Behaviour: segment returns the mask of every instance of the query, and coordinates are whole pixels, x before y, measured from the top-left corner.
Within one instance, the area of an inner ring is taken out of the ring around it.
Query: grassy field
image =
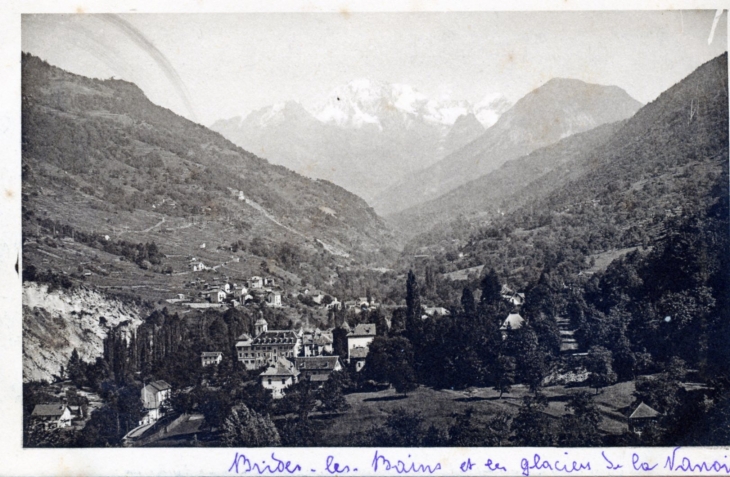
[[[476,419],[487,419],[494,415],[507,414],[512,415],[516,414],[521,403],[522,397],[530,392],[524,385],[513,386],[512,392],[499,399],[497,392],[489,388],[472,388],[466,391],[436,390],[422,386],[405,397],[397,394],[393,389],[367,393],[355,393],[347,395],[347,400],[351,407],[349,411],[333,419],[328,425],[324,436],[326,441],[331,443],[344,442],[351,433],[365,433],[374,427],[380,426],[395,409],[400,408],[419,412],[425,418],[427,425],[433,424],[441,428],[448,428],[454,421],[453,414],[462,412],[469,407],[474,407]],[[622,433],[627,427],[625,411],[633,400],[634,382],[624,382],[605,388],[594,398],[604,418],[600,428],[607,433],[616,434]],[[548,414],[557,419],[566,413],[565,405],[571,394],[584,390],[594,393],[594,390],[582,387],[551,386],[543,390],[549,401]]]

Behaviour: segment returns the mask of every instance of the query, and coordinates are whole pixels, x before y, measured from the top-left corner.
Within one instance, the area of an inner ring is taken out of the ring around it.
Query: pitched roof
[[[629,419],[635,419],[650,418],[657,417],[660,413],[647,405],[645,403],[641,402],[630,416]]]
[[[331,370],[334,369],[339,359],[339,356],[313,356],[311,357],[299,357],[295,358],[296,368],[300,370],[316,370],[327,369]]]
[[[163,380],[158,380],[150,383],[145,386],[146,388],[150,388],[155,391],[162,391],[171,389],[171,385],[165,381]]]
[[[357,359],[362,358],[366,358],[369,351],[369,348],[363,347],[356,347],[351,349],[349,353],[349,357],[352,359],[353,358]]]
[[[317,345],[321,346],[325,346],[333,343],[333,339],[331,335],[323,334],[314,338],[314,343]]]
[[[66,408],[66,405],[59,403],[54,403],[52,404],[39,404],[35,406],[32,412],[32,416],[45,417],[60,417],[64,412]]]
[[[279,358],[276,363],[277,364],[271,366],[259,375],[261,376],[296,376],[300,373],[294,366],[294,364],[284,358]]]
[[[346,336],[376,336],[376,325],[371,323],[367,324],[358,324],[353,331]]]
[[[515,330],[521,328],[525,320],[517,313],[513,313],[508,315],[508,316],[504,321],[501,327],[502,330],[509,329]]]

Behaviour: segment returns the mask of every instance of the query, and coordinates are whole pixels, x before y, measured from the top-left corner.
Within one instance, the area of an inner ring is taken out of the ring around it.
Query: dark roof
[[[45,417],[60,417],[64,412],[66,408],[66,405],[59,403],[55,403],[53,404],[39,404],[35,406],[32,412],[32,416]]]
[[[295,332],[291,330],[273,330],[262,333],[253,339],[252,344],[256,345],[261,344],[296,344],[298,339],[298,338]]]
[[[150,383],[145,387],[150,387],[156,391],[162,391],[171,389],[171,385],[165,381],[163,380],[158,380]]]
[[[376,325],[371,323],[368,324],[358,324],[352,332],[346,336],[376,336]]]
[[[652,418],[657,417],[660,413],[642,402],[641,402],[634,411],[628,419],[635,419]]]
[[[201,353],[201,357],[217,357],[222,355],[222,352],[218,351],[214,352],[203,352]]]
[[[358,359],[359,358],[366,358],[369,351],[369,348],[363,347],[357,347],[352,349],[351,349],[349,353],[349,357],[352,358]]]
[[[296,368],[302,370],[316,370],[327,369],[331,370],[334,369],[339,359],[339,356],[314,356],[312,357],[299,357],[295,358]]]

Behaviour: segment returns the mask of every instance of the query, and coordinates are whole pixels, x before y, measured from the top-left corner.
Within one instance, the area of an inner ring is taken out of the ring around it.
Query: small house
[[[339,371],[343,369],[338,356],[311,356],[309,357],[299,357],[295,358],[295,368],[300,372],[299,379],[307,379],[313,382],[323,382],[329,379],[330,374],[334,371]]]
[[[50,429],[55,428],[65,428],[70,426],[73,418],[71,411],[65,404],[59,403],[51,403],[49,404],[37,404],[34,408],[31,415],[32,420],[41,424],[45,427]]]
[[[503,333],[521,328],[524,323],[524,318],[520,314],[516,313],[510,313],[507,317],[503,322],[500,329]]]
[[[272,395],[274,399],[281,399],[284,395],[284,390],[298,381],[299,372],[292,362],[283,357],[280,358],[272,365],[260,374],[261,383],[263,387],[272,391]]]
[[[211,303],[224,303],[227,297],[227,294],[224,290],[218,289],[219,290],[214,290],[209,292],[209,299]]]
[[[629,417],[628,422],[630,431],[640,434],[646,426],[653,422],[656,422],[660,416],[660,413],[644,403],[642,401]]]
[[[369,345],[376,336],[376,325],[368,322],[367,324],[358,324],[353,331],[347,334],[348,354],[348,360],[352,359],[351,353],[354,349],[361,348],[365,348],[365,355],[369,349]]]
[[[352,349],[348,353],[348,359],[351,364],[354,363],[356,372],[360,372],[364,367],[369,350],[369,348],[361,347],[357,347]]]
[[[256,276],[252,276],[249,283],[251,289],[259,289],[264,287],[262,286],[264,286],[262,277]]]
[[[315,292],[310,295],[313,302],[318,305],[321,305],[323,301],[325,296],[322,292],[318,291],[316,292]]]
[[[140,425],[155,422],[160,418],[164,416],[164,412],[163,405],[170,399],[171,391],[171,385],[165,381],[161,380],[156,380],[144,386],[141,391],[141,398],[144,408],[147,412]]]
[[[427,316],[432,317],[436,315],[441,316],[449,316],[450,314],[449,310],[443,307],[426,307],[425,306],[424,311]]]
[[[266,305],[270,307],[282,307],[281,293],[277,291],[270,291],[266,296]]]
[[[218,351],[216,352],[201,352],[201,362],[202,366],[215,365],[220,364],[222,360],[223,353]]]

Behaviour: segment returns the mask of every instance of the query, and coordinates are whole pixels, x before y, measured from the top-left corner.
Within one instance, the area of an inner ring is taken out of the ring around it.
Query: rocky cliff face
[[[92,361],[103,353],[103,341],[109,330],[120,325],[131,332],[143,322],[141,309],[94,291],[82,289],[48,291],[48,285],[26,282],[23,288],[23,381],[52,380],[54,375],[58,375],[61,367],[66,365],[74,347],[84,361]]]

